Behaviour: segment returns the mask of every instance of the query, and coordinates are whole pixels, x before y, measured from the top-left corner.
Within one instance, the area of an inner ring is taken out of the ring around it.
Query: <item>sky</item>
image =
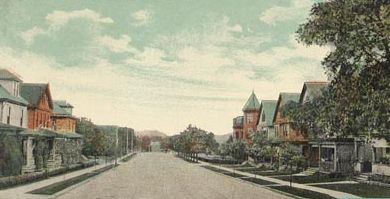
[[[74,105],[74,114],[79,117],[87,117],[97,124],[108,124],[132,127],[137,130],[154,129],[170,134],[178,133],[191,124],[217,134],[224,134],[232,132],[232,118],[242,114],[241,109],[253,90],[259,99],[277,99],[279,92],[301,92],[304,81],[326,80],[326,76],[320,62],[330,49],[313,46],[308,47],[296,41],[296,31],[299,25],[305,22],[314,0],[276,0],[270,1],[248,0],[132,0],[102,1],[90,0],[44,1],[0,0],[0,67],[12,70],[21,76],[24,82],[50,83],[51,91],[53,99],[64,99]]]

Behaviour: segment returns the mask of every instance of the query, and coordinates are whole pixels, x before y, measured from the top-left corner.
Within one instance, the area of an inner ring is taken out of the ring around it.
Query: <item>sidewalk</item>
[[[35,199],[48,198],[48,196],[41,195],[27,194],[27,192],[46,186],[50,185],[54,183],[62,181],[65,179],[67,179],[82,175],[83,174],[91,172],[109,165],[113,165],[115,163],[113,162],[111,163],[103,164],[94,166],[80,170],[60,175],[36,182],[7,189],[3,190],[0,190],[0,198],[3,199],[8,199],[6,198],[13,199]],[[118,164],[121,159],[122,159],[132,154],[133,153],[130,153],[120,158],[118,158]]]
[[[347,193],[332,190],[311,186],[309,186],[304,184],[292,183],[292,186],[298,188],[309,190],[329,195],[336,198],[360,198],[360,197]],[[277,179],[269,177],[257,175],[256,174],[256,178],[276,183],[280,185],[290,186],[290,182]],[[226,171],[233,172],[233,168],[227,168],[220,166],[201,161],[198,161],[202,164],[200,165],[205,165],[210,166],[221,169]],[[255,175],[250,173],[234,170],[235,173],[243,175],[249,177],[254,177]]]

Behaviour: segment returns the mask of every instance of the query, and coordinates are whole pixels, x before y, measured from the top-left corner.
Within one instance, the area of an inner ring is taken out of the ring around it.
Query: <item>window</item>
[[[262,116],[262,122],[265,122],[265,113],[263,111]]]
[[[390,154],[390,148],[388,146],[386,149],[386,154]]]
[[[7,124],[10,124],[10,119],[11,111],[11,107],[9,107],[8,112],[7,120]]]
[[[252,123],[254,119],[252,114],[246,114],[246,117],[247,123]]]

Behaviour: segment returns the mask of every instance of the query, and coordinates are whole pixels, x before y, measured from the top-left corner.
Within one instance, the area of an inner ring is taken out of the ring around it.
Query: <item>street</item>
[[[65,191],[56,198],[69,199],[80,198],[84,199],[91,198],[95,199],[118,198],[150,199],[155,198],[179,198],[183,199],[190,198],[211,198],[215,199],[224,198],[285,198],[287,197],[261,187],[252,185],[248,183],[212,172],[200,167],[195,164],[191,164],[173,156],[172,154],[156,153],[141,153],[127,163],[123,163],[118,167],[89,180],[89,181],[80,185],[74,189]]]

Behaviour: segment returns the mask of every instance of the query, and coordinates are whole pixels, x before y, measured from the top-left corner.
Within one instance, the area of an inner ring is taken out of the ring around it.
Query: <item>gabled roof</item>
[[[291,101],[295,102],[299,102],[300,97],[300,93],[287,93],[283,92],[279,94],[279,96],[275,110],[273,121],[274,122],[275,122],[277,115],[278,110],[286,104]]]
[[[277,103],[277,100],[261,100],[261,109],[260,107],[261,112],[260,113],[264,112],[265,118],[265,122],[268,126],[272,124],[274,116]],[[262,117],[260,114],[260,118]]]
[[[67,102],[65,101],[67,100],[54,100],[53,102],[60,106],[61,107],[62,107],[65,108],[63,107],[70,108],[74,108],[72,105]]]
[[[10,71],[6,69],[0,69],[0,79],[5,80],[12,80],[20,82],[22,82],[21,77],[17,74]]]
[[[55,102],[53,104],[53,113],[56,115],[70,115],[68,116],[72,115],[67,111],[61,107]]]
[[[21,97],[16,96],[12,95],[4,88],[0,85],[0,101],[6,101],[17,104],[27,106],[28,104],[28,102],[24,99]]]
[[[252,92],[252,93],[244,106],[242,110],[245,112],[245,111],[249,111],[258,110],[260,109],[260,104],[254,92]]]
[[[49,101],[49,105],[52,109],[53,108],[53,104],[50,92],[49,84],[47,83],[22,83],[20,87],[20,95],[29,102],[30,105],[35,107],[39,106],[39,103],[41,99],[44,95],[44,93],[47,93],[48,95]]]
[[[308,81],[310,82],[305,82],[303,86],[299,101],[301,104],[303,101],[303,99],[306,92],[309,92],[312,97],[317,97],[321,95],[322,94],[322,90],[328,86],[329,84],[329,82],[313,81]]]

